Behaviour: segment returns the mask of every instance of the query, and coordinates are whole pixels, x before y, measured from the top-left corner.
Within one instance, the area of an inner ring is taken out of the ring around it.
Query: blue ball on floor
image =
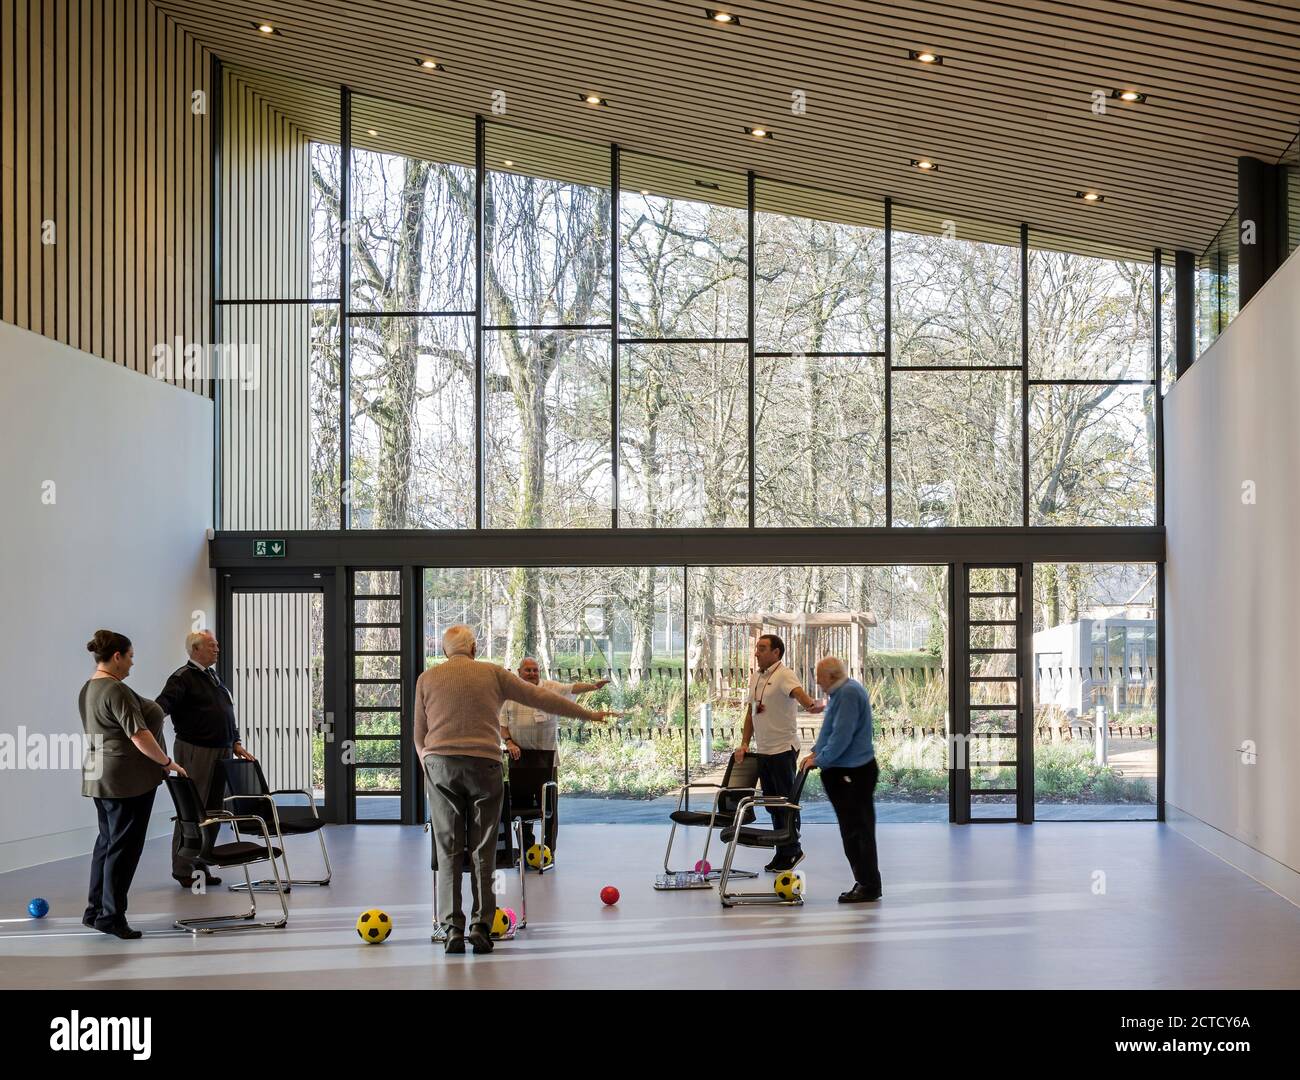
[[[47,915],[50,909],[47,901],[43,898],[38,897],[31,900],[27,906],[28,914],[34,918],[42,918]]]

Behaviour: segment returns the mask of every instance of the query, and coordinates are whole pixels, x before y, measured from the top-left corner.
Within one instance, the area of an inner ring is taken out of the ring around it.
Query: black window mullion
[[[619,528],[620,452],[620,361],[619,357],[620,291],[619,263],[620,255],[620,205],[621,161],[619,145],[611,144],[610,221],[611,283],[611,304],[610,337],[611,342],[610,397],[611,505],[611,528]]]
[[[340,90],[340,217],[339,348],[339,467],[340,485],[339,528],[345,530],[351,527],[350,359],[350,335],[347,321],[343,316],[350,301],[351,241],[351,92],[346,85]]]
[[[1153,250],[1153,355],[1152,375],[1154,388],[1153,401],[1156,446],[1155,451],[1156,470],[1155,481],[1156,515],[1155,524],[1159,527],[1164,527],[1163,456],[1163,371],[1162,328],[1162,251],[1158,247]]]
[[[1029,494],[1030,490],[1030,450],[1028,410],[1029,404],[1029,328],[1028,313],[1029,279],[1028,267],[1029,259],[1028,245],[1029,227],[1024,223],[1020,224],[1021,313],[1021,426],[1022,450],[1022,527],[1030,526]]]
[[[885,527],[892,527],[893,523],[892,442],[892,199],[886,197],[884,206],[885,218],[885,293],[884,326],[885,362],[884,381],[884,431],[886,507]]]
[[[475,411],[475,527],[481,529],[485,527],[485,409],[483,341],[484,323],[484,260],[485,256],[484,213],[486,170],[485,141],[485,123],[482,115],[475,116],[475,316],[474,339],[475,377],[474,393]]]
[[[756,472],[755,449],[756,403],[755,312],[756,290],[755,215],[755,174],[751,169],[747,175],[747,322],[748,438],[748,526],[753,529],[756,524]]]

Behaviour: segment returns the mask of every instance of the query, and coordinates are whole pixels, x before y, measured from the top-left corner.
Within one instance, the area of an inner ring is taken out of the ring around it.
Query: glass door
[[[322,818],[339,821],[340,793],[330,781],[327,760],[335,740],[334,710],[327,645],[332,610],[329,573],[308,572],[278,574],[225,574],[218,634],[223,646],[218,670],[233,698],[243,746],[256,756],[272,790],[299,790],[310,793]]]

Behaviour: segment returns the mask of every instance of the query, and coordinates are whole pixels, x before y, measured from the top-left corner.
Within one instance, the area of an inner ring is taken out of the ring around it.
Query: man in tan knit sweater
[[[504,701],[515,701],[552,713],[589,721],[603,722],[614,713],[588,710],[568,698],[527,682],[500,666],[476,660],[477,642],[471,628],[456,624],[443,633],[444,663],[423,671],[416,683],[414,718],[415,745],[423,764],[438,861],[438,902],[446,931],[446,952],[463,954],[467,936],[476,954],[493,951],[489,933],[496,907],[492,886],[497,833],[502,809],[503,789],[499,716]],[[461,902],[460,879],[465,849],[470,852],[473,910],[468,934]]]

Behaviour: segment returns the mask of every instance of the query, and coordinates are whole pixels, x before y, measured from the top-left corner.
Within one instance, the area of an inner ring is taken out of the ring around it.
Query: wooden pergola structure
[[[868,660],[868,630],[878,624],[871,612],[810,613],[753,612],[711,616],[708,621],[713,660],[710,681],[715,694],[725,696],[736,691],[744,692],[754,666],[753,653],[759,636],[770,633],[779,636],[785,644],[784,663],[794,671],[807,691],[816,697],[815,666],[819,659],[833,655],[842,659],[851,675],[860,678]]]

